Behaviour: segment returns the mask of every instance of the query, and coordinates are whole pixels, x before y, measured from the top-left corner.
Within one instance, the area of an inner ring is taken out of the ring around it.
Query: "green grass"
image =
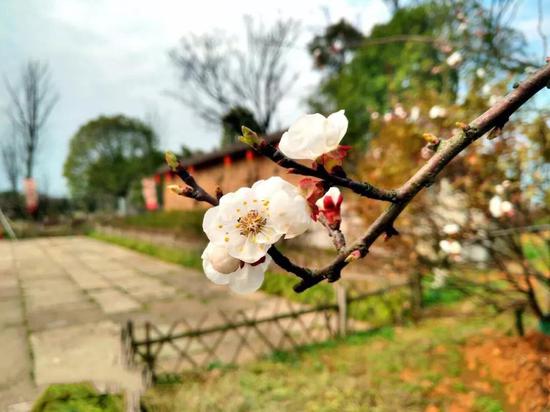
[[[196,209],[198,210],[180,211],[166,211],[150,212],[132,216],[112,218],[107,223],[114,226],[125,228],[144,229],[166,231],[172,233],[177,233],[188,236],[203,237],[202,223],[205,209]]]
[[[182,383],[156,386],[145,394],[143,401],[148,411],[164,412],[184,410],[189,411],[367,411],[424,411],[430,404],[447,411],[457,395],[475,391],[473,412],[495,412],[504,410],[502,388],[489,382],[492,391],[480,394],[472,384],[472,371],[465,371],[466,363],[462,356],[462,346],[469,337],[478,334],[487,324],[487,319],[441,319],[424,321],[417,327],[385,327],[369,333],[354,335],[342,339],[304,347],[295,352],[278,352],[265,359],[236,368],[227,368],[182,375]],[[446,393],[439,393],[435,390],[445,384],[451,389]],[[499,325],[508,323],[508,319],[500,318],[492,322]],[[484,378],[475,376],[476,381]]]
[[[91,384],[83,383],[77,384],[57,384],[49,386],[34,404],[31,412],[124,412],[124,403],[122,397],[118,395],[100,394]]]

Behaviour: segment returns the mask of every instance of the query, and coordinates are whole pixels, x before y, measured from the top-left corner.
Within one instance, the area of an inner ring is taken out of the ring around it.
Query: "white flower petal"
[[[327,118],[318,113],[303,116],[296,121],[283,135],[279,144],[279,149],[287,156],[294,159],[310,160],[314,160],[321,155],[337,148],[338,145],[347,131],[348,121],[342,109],[341,111],[334,113]]]
[[[328,116],[327,120],[338,130],[338,138],[341,140],[347,132],[348,126],[349,123],[344,110],[341,110]]]
[[[243,241],[238,244],[232,243],[228,244],[228,250],[230,255],[238,259],[248,263],[253,263],[257,261],[266,255],[268,249],[270,248],[271,244],[260,244],[253,241],[251,237],[242,237]]]
[[[264,262],[255,266],[245,264],[244,267],[230,276],[229,286],[233,292],[242,294],[251,293],[259,289],[263,283],[266,271],[271,260],[268,255]]]

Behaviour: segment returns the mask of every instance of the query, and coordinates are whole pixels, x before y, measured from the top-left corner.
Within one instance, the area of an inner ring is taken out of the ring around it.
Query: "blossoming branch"
[[[364,257],[373,243],[383,234],[386,239],[398,234],[394,226],[395,221],[411,200],[424,188],[429,186],[450,161],[487,132],[492,136],[499,133],[514,112],[539,91],[550,86],[550,64],[547,64],[480,116],[468,124],[458,122],[459,131],[445,141],[427,133],[426,163],[400,187],[394,190],[380,189],[366,182],[360,182],[349,179],[343,168],[343,162],[351,147],[339,145],[347,130],[348,122],[343,109],[326,117],[319,114],[305,115],[296,121],[282,137],[278,148],[270,144],[251,130],[244,127],[241,140],[249,145],[257,152],[283,167],[292,173],[305,176],[296,187],[278,177],[258,181],[250,188],[241,188],[235,192],[222,195],[221,191],[212,196],[203,189],[171,153],[167,153],[166,160],[172,170],[185,182],[186,188],[177,185],[170,187],[177,194],[209,203],[214,206],[205,213],[203,228],[210,242],[202,255],[205,275],[215,283],[228,285],[235,292],[246,293],[257,290],[263,282],[265,272],[271,260],[300,279],[294,290],[301,292],[324,280],[331,282],[339,280],[342,271],[350,262]],[[282,238],[288,239],[303,234],[314,221],[319,221],[327,230],[339,255],[327,266],[316,270],[295,264],[276,248],[275,243]],[[362,239],[348,246],[340,228],[343,197],[338,187],[347,188],[361,196],[390,203],[388,207],[367,229]],[[490,210],[494,216],[510,213],[510,206],[498,196],[491,200]],[[446,239],[439,245],[450,253],[456,253],[460,246]],[[442,115],[442,110],[430,110],[430,117]],[[312,161],[310,167],[297,161]]]

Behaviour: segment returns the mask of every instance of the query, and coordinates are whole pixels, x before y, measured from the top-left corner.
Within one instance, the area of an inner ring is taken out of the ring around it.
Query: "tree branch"
[[[397,197],[397,192],[394,190],[386,190],[378,188],[366,182],[358,182],[348,178],[330,173],[323,167],[319,167],[315,169],[304,165],[287,157],[273,145],[263,139],[258,143],[252,143],[251,146],[256,152],[268,158],[282,167],[286,168],[293,173],[305,176],[310,176],[319,178],[328,182],[332,185],[351,189],[354,192],[362,196],[377,200],[395,202]]]
[[[179,195],[194,199],[198,201],[203,201],[213,206],[219,205],[218,198],[210,194],[199,185],[191,174],[182,165],[179,160],[175,159],[175,155],[166,153],[167,161],[171,168],[188,187],[183,188],[177,187],[182,190],[174,191]],[[168,160],[168,156],[173,156],[173,159]]]
[[[433,184],[435,178],[452,159],[472,143],[487,132],[496,127],[502,127],[508,120],[511,114],[518,110],[523,104],[538,92],[550,84],[550,64],[548,64],[521,84],[501,101],[474,120],[465,128],[448,140],[442,143],[432,158],[406,182],[397,192],[397,202],[392,204],[371,224],[363,238],[342,252],[329,266],[313,272],[310,278],[304,279],[293,288],[297,292],[301,292],[324,280],[335,281],[340,277],[341,270],[351,261],[366,255],[370,247],[379,236],[385,232],[389,237],[397,232],[393,227],[394,222],[412,199],[424,188]],[[304,268],[298,268],[301,272]]]

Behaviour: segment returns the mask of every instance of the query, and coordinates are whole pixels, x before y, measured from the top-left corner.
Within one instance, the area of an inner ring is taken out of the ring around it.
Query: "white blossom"
[[[409,120],[413,121],[413,122],[418,120],[420,116],[420,108],[417,106],[415,106],[411,108],[410,113]]]
[[[450,223],[443,226],[443,231],[445,234],[452,235],[457,233],[460,231],[460,227],[458,224],[454,223]]]
[[[486,72],[484,68],[478,68],[476,71],[476,76],[479,78],[484,78],[486,74]]]
[[[395,106],[393,113],[399,118],[404,119],[407,117],[407,113],[401,104],[399,104]]]
[[[290,158],[298,160],[314,160],[323,154],[336,149],[347,131],[348,125],[348,121],[344,113],[344,109],[325,117],[319,113],[306,115],[300,118],[283,134],[279,144],[279,150]]]
[[[458,241],[454,240],[443,240],[439,242],[439,245],[442,251],[446,254],[452,255],[456,255],[461,253],[462,247],[460,243]]]
[[[380,117],[380,114],[376,111],[374,112],[372,112],[371,115],[371,119],[376,120]]]
[[[203,229],[211,243],[224,246],[230,256],[247,263],[254,263],[266,255],[269,248],[283,236],[290,238],[300,235],[308,229],[312,221],[309,207],[297,188],[279,177],[273,177],[256,182],[251,188],[241,188],[234,192],[225,195],[219,200],[219,205],[208,210],[205,214],[203,222]]]
[[[489,211],[493,217],[497,218],[501,217],[502,213],[501,207],[502,203],[502,200],[500,196],[496,195],[491,198],[489,202]]]
[[[483,95],[488,95],[491,91],[491,85],[487,84],[485,84],[482,88],[481,90]]]
[[[505,189],[503,185],[501,184],[497,184],[495,187],[495,192],[499,195],[503,195],[505,191]]]
[[[489,206],[489,211],[492,216],[496,218],[500,218],[504,215],[509,215],[513,214],[514,207],[512,203],[508,201],[503,200],[499,195],[495,195],[490,199]]]
[[[501,210],[503,214],[510,214],[513,210],[513,205],[511,202],[507,201],[503,201],[501,204]]]
[[[458,51],[456,51],[450,55],[446,60],[446,63],[451,67],[455,67],[459,65],[463,60],[462,54]]]
[[[219,267],[224,265],[233,259],[228,253],[226,249],[223,245],[217,245],[209,243],[202,254],[203,264],[203,269],[207,277],[214,283],[220,285],[228,285],[230,289],[237,293],[250,293],[259,289],[263,282],[265,273],[271,261],[271,257],[267,256],[258,264],[239,263],[232,272],[227,273],[219,271]]]
[[[386,122],[390,122],[393,118],[393,114],[391,113],[385,113],[383,117],[384,121]]]
[[[447,113],[446,109],[438,105],[433,105],[435,106],[432,106],[429,112],[429,116],[431,119],[442,118],[446,117]]]

